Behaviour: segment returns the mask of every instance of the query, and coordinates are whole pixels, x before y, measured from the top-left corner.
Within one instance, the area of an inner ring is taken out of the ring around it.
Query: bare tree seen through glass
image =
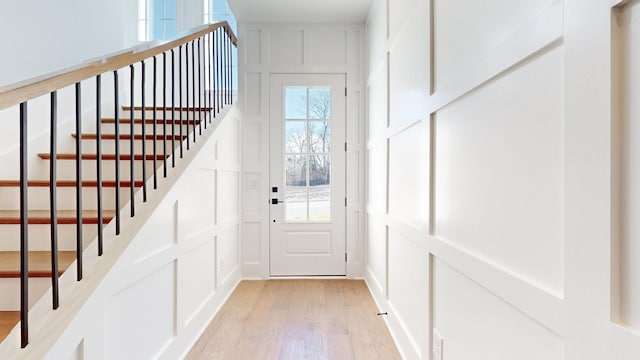
[[[325,221],[330,219],[330,171],[331,107],[330,88],[287,88],[285,143],[285,150],[287,154],[285,162],[286,167],[285,174],[286,178],[288,210],[287,215],[287,220],[302,220]],[[304,209],[299,207],[304,204]]]

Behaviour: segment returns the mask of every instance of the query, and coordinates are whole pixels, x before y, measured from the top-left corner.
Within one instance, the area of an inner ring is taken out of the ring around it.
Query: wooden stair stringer
[[[4,341],[0,342],[0,359],[40,359],[44,358],[75,317],[109,273],[139,232],[174,185],[181,177],[214,133],[219,123],[233,112],[236,106],[228,106],[220,112],[215,120],[191,147],[191,150],[184,152],[184,157],[176,161],[175,169],[169,166],[167,178],[158,177],[158,189],[149,192],[147,202],[142,203],[142,192],[138,191],[135,196],[136,206],[136,214],[134,218],[130,218],[128,202],[121,210],[121,235],[115,236],[115,222],[111,222],[104,227],[104,255],[97,257],[97,236],[83,252],[84,277],[81,282],[76,281],[75,260],[60,278],[61,305],[56,311],[51,311],[51,289],[48,290],[29,312],[30,343],[25,349],[20,349],[20,324],[18,323],[8,335]],[[148,189],[152,188],[154,178],[150,177],[147,181]]]
[[[0,311],[0,344],[4,340],[13,328],[19,323],[20,319],[20,311]]]

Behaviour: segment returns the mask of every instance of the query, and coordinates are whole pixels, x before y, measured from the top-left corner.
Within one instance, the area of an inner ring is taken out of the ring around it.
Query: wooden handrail
[[[193,31],[183,36],[137,52],[136,47],[116,55],[99,60],[41,76],[9,85],[0,89],[0,110],[2,110],[62,88],[107,72],[116,70],[137,62],[159,54],[195,39],[222,27],[230,38],[233,44],[237,46],[237,38],[227,21],[211,24]]]

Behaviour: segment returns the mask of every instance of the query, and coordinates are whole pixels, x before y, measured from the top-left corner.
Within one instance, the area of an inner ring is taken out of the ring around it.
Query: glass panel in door
[[[284,156],[285,194],[285,221],[296,222],[326,222],[331,221],[331,121],[331,93],[329,87],[286,87],[285,92]]]

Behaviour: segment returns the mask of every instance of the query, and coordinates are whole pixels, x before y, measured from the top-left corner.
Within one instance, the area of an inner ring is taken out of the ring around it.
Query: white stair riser
[[[51,249],[50,242],[50,224],[30,224],[28,231],[29,251],[48,251]],[[20,251],[19,238],[20,240],[19,225],[0,225],[0,251]],[[64,224],[58,226],[58,249],[61,251],[76,251],[76,224]],[[84,248],[97,237],[98,224],[83,224],[82,231]]]
[[[145,128],[144,130],[146,135],[152,135],[154,126],[156,129],[156,134],[161,136],[164,132],[163,124],[145,124]],[[101,130],[103,134],[115,134],[115,124],[102,124]],[[120,123],[119,128],[120,134],[130,134],[130,124]],[[142,124],[134,124],[134,134],[142,134]],[[174,124],[173,129],[175,135],[179,135],[180,131],[180,124]],[[166,135],[172,135],[172,127],[169,122],[166,126]],[[199,124],[195,124],[189,123],[188,127],[191,132],[194,127],[198,128]],[[182,126],[183,135],[187,135],[187,127],[186,122]],[[204,131],[204,122],[202,125]],[[208,127],[211,124],[207,124]]]
[[[29,210],[49,210],[50,206],[50,191],[48,187],[29,187],[28,196]],[[19,209],[20,201],[19,197],[20,193],[18,187],[0,187],[0,209]],[[76,189],[73,187],[57,187],[57,209],[72,210],[76,208]],[[91,210],[97,208],[97,187],[83,187],[82,192],[82,203],[83,209]],[[115,187],[104,187],[102,193],[102,203],[103,209],[115,209]],[[123,206],[129,199],[130,195],[128,186],[120,189],[120,205]]]
[[[20,282],[18,278],[0,278],[0,294],[4,294],[0,298],[0,311],[18,311],[20,308]],[[29,309],[44,295],[51,286],[51,278],[29,278]]]
[[[58,160],[57,164],[58,168],[58,178],[75,180],[75,160]],[[83,180],[96,180],[96,160],[84,160],[82,163],[82,176]],[[102,160],[102,178],[106,180],[115,180],[115,160]],[[120,171],[120,180],[129,180],[130,177],[129,172],[130,161],[121,160],[119,165]],[[134,175],[136,180],[142,180],[142,161],[135,160],[134,163]],[[147,179],[152,176],[153,166],[153,160],[146,160]],[[163,163],[159,158],[156,162],[159,168]],[[29,177],[32,179],[37,179],[34,177]]]
[[[188,115],[190,119],[198,119],[203,118],[207,118],[206,111],[202,111],[202,115],[196,109],[195,116],[193,111],[182,111],[182,116],[184,120]],[[169,109],[166,110],[166,116],[163,117],[163,110],[159,109],[161,110],[156,110],[156,119],[172,119],[171,110]],[[126,119],[130,118],[130,110],[123,110],[120,114],[120,119]],[[145,119],[153,119],[153,110],[145,110]],[[142,117],[142,110],[134,110],[134,117],[138,119]],[[174,119],[179,119],[180,115],[180,111],[174,109]],[[183,92],[183,98],[182,103],[183,107],[186,107],[186,98]],[[176,107],[178,104],[179,98],[176,92],[175,97]],[[162,105],[162,99],[158,98],[157,101],[157,105],[160,106]],[[171,104],[171,99],[167,97],[167,103]],[[190,99],[189,103],[189,107],[193,107]],[[196,108],[200,107],[198,105],[198,101],[196,99]],[[201,107],[205,107],[204,100]],[[152,100],[148,100],[149,103]],[[152,104],[147,104],[148,106]]]
[[[102,140],[101,145],[101,151],[105,154],[115,154],[115,140]],[[82,149],[84,153],[96,153],[96,140],[83,140]],[[120,140],[120,150],[121,154],[130,154],[130,140]],[[142,154],[142,140],[134,140],[134,150],[136,154]],[[153,154],[153,146],[154,142],[150,140],[145,141],[146,154]],[[163,143],[161,139],[156,142],[156,146],[157,154],[163,154]],[[171,149],[171,138],[166,139],[167,151],[170,154]],[[175,138],[175,146],[179,147],[179,140]],[[194,138],[190,138],[191,141]]]

